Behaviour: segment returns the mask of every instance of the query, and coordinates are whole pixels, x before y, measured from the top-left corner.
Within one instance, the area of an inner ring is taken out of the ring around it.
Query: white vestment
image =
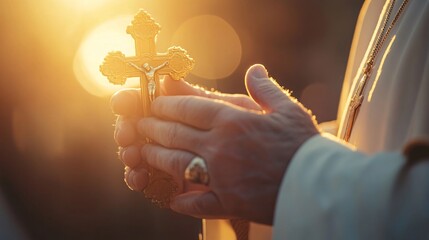
[[[333,137],[319,136],[309,139],[296,153],[287,170],[280,190],[276,206],[273,238],[277,240],[284,239],[429,239],[429,160],[419,162],[409,168],[403,168],[407,160],[401,152],[406,144],[415,139],[429,139],[429,0],[410,0],[404,12],[390,34],[377,57],[373,72],[364,93],[365,97],[351,135],[350,142],[354,147],[345,145]],[[390,1],[376,0],[366,0],[358,20],[345,78],[338,116],[338,121],[332,122],[330,127],[336,136],[342,136],[350,97],[361,75],[361,71],[382,24],[381,19]],[[393,17],[403,0],[397,0],[393,12]]]

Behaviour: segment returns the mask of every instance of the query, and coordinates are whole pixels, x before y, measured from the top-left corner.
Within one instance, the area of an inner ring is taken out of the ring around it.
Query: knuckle
[[[237,99],[239,106],[241,106],[245,108],[256,110],[259,110],[260,108],[256,102],[255,104],[255,101],[247,96],[247,95],[240,94],[239,96],[238,94],[238,99]]]
[[[245,123],[249,121],[249,119],[243,117],[242,114],[237,113],[232,111],[223,111],[223,112],[220,117],[219,121],[221,124],[220,129],[222,133],[222,135],[227,135],[236,134],[247,124]]]
[[[254,101],[246,97],[242,97],[241,99],[240,97],[241,105],[241,106],[252,109],[256,108],[256,105]]]
[[[226,116],[231,114],[231,109],[226,107],[221,106],[217,105],[219,106],[214,107],[210,113],[209,117],[213,119],[222,119],[222,117]]]
[[[211,116],[214,120],[213,122],[218,124],[216,125],[227,125],[232,122],[235,117],[234,114],[235,116],[234,112],[230,111],[230,109],[228,108],[223,108],[219,109],[216,109],[218,110],[214,111],[212,116]]]

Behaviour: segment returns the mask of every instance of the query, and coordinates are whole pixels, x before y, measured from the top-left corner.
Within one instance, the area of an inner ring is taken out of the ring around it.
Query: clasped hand
[[[190,85],[183,81],[176,81],[167,77],[162,84],[162,95],[152,103],[152,117],[143,118],[139,102],[139,90],[122,90],[113,96],[111,102],[113,111],[118,115],[115,131],[115,140],[121,148],[119,154],[126,167],[125,180],[130,188],[137,191],[143,190],[148,182],[147,166],[149,165],[171,174],[179,186],[179,191],[172,201],[170,207],[177,212],[203,218],[241,218],[266,224],[272,224],[276,200],[280,185],[289,163],[301,145],[311,137],[319,133],[316,123],[310,113],[275,82],[269,78],[266,69],[261,65],[253,65],[246,74],[245,81],[249,96],[224,94],[206,91]],[[208,186],[197,185],[184,180],[184,170],[194,156],[201,156],[206,162],[210,179]],[[141,138],[151,138],[154,143],[142,144]]]

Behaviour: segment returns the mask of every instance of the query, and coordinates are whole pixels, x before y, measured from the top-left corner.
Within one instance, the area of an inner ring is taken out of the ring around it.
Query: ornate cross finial
[[[132,24],[127,27],[127,33],[131,35],[135,42],[135,46],[136,56],[127,57],[122,53],[118,51],[109,53],[105,58],[103,63],[100,67],[101,73],[108,78],[111,83],[124,85],[128,78],[135,77],[140,77],[141,98],[145,117],[150,116],[150,105],[154,98],[159,95],[159,75],[170,75],[173,79],[178,80],[185,77],[194,66],[194,60],[189,56],[185,50],[179,47],[170,47],[166,53],[157,53],[155,39],[161,27],[146,11],[140,10],[135,16]],[[169,206],[170,199],[175,192],[177,187],[171,177],[165,173],[152,168],[150,170],[150,179],[148,185],[144,191],[145,196],[158,206],[165,207]]]

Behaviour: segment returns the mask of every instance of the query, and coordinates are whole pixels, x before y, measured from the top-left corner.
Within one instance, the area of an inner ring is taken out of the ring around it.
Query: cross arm
[[[118,51],[109,53],[105,58],[103,63],[100,67],[101,73],[108,78],[111,83],[116,84],[124,84],[128,78],[135,77],[140,77],[142,73],[136,68],[131,65],[133,65],[141,67],[145,62],[154,67],[162,65],[168,62],[165,67],[162,68],[156,73],[160,75],[169,75],[176,80],[183,78],[191,71],[195,63],[193,59],[187,54],[186,50],[179,47],[170,47],[166,53],[155,55],[145,55],[138,57],[126,57],[123,53]]]
[[[154,66],[158,66],[168,61],[168,65],[160,69],[158,72],[159,75],[170,75],[173,79],[178,80],[185,77],[192,69],[195,65],[195,61],[191,58],[185,50],[179,47],[170,47],[166,53],[161,54],[154,57],[154,61],[158,62]]]
[[[128,63],[133,63],[139,66],[139,59],[135,57],[127,57],[121,52],[117,51],[115,52],[110,52],[105,58],[103,63],[100,67],[100,71],[103,75],[107,77],[110,82],[114,84],[118,84],[122,85],[126,82],[127,78],[137,77],[141,76],[141,72]]]

